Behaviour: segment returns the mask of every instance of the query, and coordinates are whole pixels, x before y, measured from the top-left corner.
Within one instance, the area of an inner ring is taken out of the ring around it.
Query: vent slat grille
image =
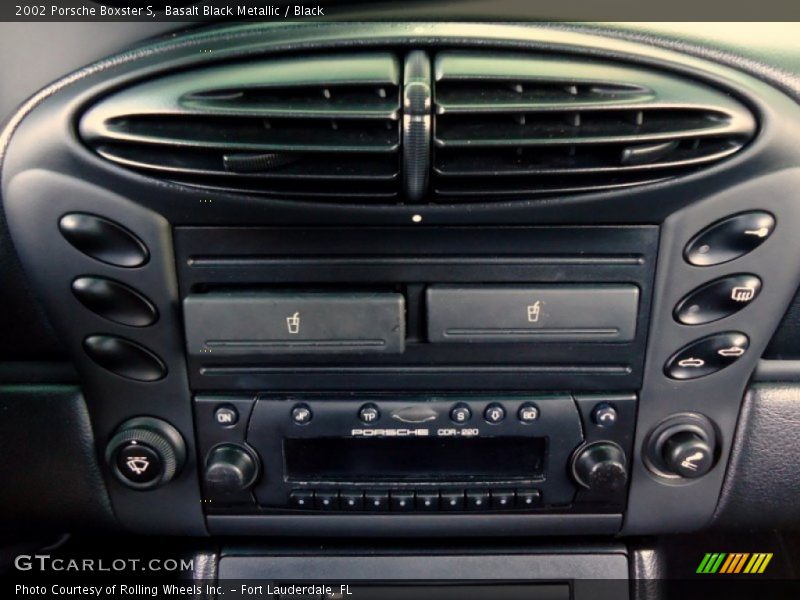
[[[81,116],[78,128],[83,141],[103,159],[150,177],[199,188],[283,198],[348,202],[488,202],[613,190],[662,181],[693,172],[733,156],[754,138],[758,125],[752,112],[735,97],[698,81],[640,66],[569,56],[450,50],[431,55],[416,51],[433,70],[425,70],[424,80],[414,82],[429,91],[423,106],[416,113],[401,100],[412,82],[402,80],[406,58],[388,51],[259,59],[176,72],[116,91],[92,105]],[[414,138],[405,127],[423,118]],[[415,194],[408,193],[410,181],[418,183]]]
[[[517,119],[492,117],[488,118],[462,117],[438,124],[436,145],[440,147],[504,146],[526,146],[626,143],[641,143],[677,139],[746,134],[741,121],[734,122],[717,113],[699,113],[691,111],[608,111],[600,113],[581,113],[576,121],[573,113],[559,114],[549,113],[544,117],[517,112]]]
[[[621,102],[632,104],[650,99],[650,95],[644,91],[634,87],[614,86],[573,85],[568,82],[531,86],[521,83],[499,84],[484,80],[478,90],[474,84],[453,82],[439,92],[437,99],[437,114],[540,112],[555,110],[562,110],[566,107],[576,110],[590,109],[606,106],[618,106]]]
[[[437,174],[446,177],[483,176],[487,177],[504,176],[546,175],[611,172],[620,173],[651,170],[651,164],[608,166],[620,160],[618,147],[593,146],[576,149],[563,149],[560,153],[548,148],[545,152],[534,154],[530,152],[520,153],[515,152],[495,153],[491,156],[481,157],[468,153],[457,154],[451,153],[434,168]],[[660,166],[666,168],[685,167],[720,160],[738,151],[739,145],[716,141],[705,142],[702,150],[703,158],[698,158],[700,150],[692,140],[681,146],[676,147],[670,154],[671,162],[661,161]]]
[[[399,176],[394,158],[370,157],[360,161],[353,161],[333,156],[309,154],[305,155],[287,155],[288,160],[283,164],[264,172],[242,171],[252,178],[276,179],[298,179],[357,178],[367,180],[395,181]],[[164,173],[198,174],[212,176],[230,176],[228,172],[220,171],[217,153],[193,149],[185,152],[177,153],[168,148],[152,148],[142,149],[135,146],[98,146],[97,151],[100,155],[130,167]],[[312,168],[306,163],[311,163]]]
[[[122,166],[187,185],[224,190],[296,198],[322,199],[351,197],[384,201],[398,197],[400,186],[400,71],[398,59],[390,53],[350,56],[333,56],[284,59],[214,67],[164,77],[132,87],[104,99],[84,113],[80,123],[80,135],[99,155]]]
[[[378,152],[393,153],[399,150],[399,138],[397,128],[393,126],[389,128],[380,123],[356,121],[352,120],[329,122],[322,120],[303,120],[295,119],[272,122],[260,120],[194,116],[147,116],[121,119],[109,124],[102,138],[104,141],[129,142],[177,147],[216,148],[222,151],[237,150],[313,152],[357,152],[361,153]]]
[[[752,113],[738,101],[705,85],[649,70],[571,58],[460,52],[441,52],[435,60],[434,195],[454,202],[460,195],[472,201],[480,199],[523,197],[615,189],[667,179],[726,158],[741,149],[755,134],[756,124]]]

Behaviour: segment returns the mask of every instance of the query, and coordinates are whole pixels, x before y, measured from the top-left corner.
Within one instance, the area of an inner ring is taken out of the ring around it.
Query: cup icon
[[[300,327],[300,319],[299,312],[295,312],[294,314],[286,318],[287,327],[289,334],[298,334]]]

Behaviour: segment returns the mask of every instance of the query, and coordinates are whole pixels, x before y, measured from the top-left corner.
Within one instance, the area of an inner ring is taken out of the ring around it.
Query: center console
[[[200,394],[195,397],[197,440],[205,465],[209,524],[238,523],[234,515],[379,514],[406,516],[484,514],[602,514],[609,524],[623,511],[635,415],[635,394],[641,375],[657,230],[652,227],[590,228],[417,228],[210,229],[182,228],[175,233],[192,385]],[[237,395],[236,389],[265,389],[257,395]]]

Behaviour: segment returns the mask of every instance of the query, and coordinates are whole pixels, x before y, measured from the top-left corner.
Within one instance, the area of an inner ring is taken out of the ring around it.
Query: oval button
[[[89,310],[113,322],[136,327],[142,327],[149,326],[157,320],[158,314],[154,305],[144,296],[132,288],[119,282],[104,278],[87,276],[78,278],[73,281],[72,288],[73,292],[79,301]]]
[[[87,255],[102,262],[116,266],[129,268],[141,266],[147,262],[149,255],[147,248],[134,234],[116,223],[97,216],[81,213],[70,213],[62,217],[59,222],[59,228],[65,239],[77,249]]]
[[[753,302],[760,292],[761,288],[761,280],[753,274],[740,274],[722,278],[711,282],[691,292],[677,304],[673,315],[678,322],[688,325],[697,325],[712,322],[736,313]]]
[[[775,218],[769,213],[761,211],[753,211],[729,217],[710,226],[703,230],[690,241],[684,252],[685,260],[695,266],[710,266],[725,263],[740,257],[750,252],[762,244],[774,232]]]
[[[154,354],[139,344],[120,337],[104,335],[94,335],[86,338],[83,343],[84,349],[88,356],[100,366],[119,376],[138,381],[149,382],[155,381],[164,377],[167,371],[163,362]]]
[[[664,369],[666,375],[672,379],[685,380],[694,379],[712,374],[734,363],[746,353],[749,345],[749,340],[747,336],[738,332],[727,332],[709,336],[696,341],[686,346],[671,357],[667,362]]]

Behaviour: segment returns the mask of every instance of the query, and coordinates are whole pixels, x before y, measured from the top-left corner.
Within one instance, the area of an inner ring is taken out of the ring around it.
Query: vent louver
[[[737,100],[704,84],[642,68],[569,57],[552,57],[458,52],[439,53],[435,59],[433,192],[440,201],[477,201],[612,189],[667,179],[726,158],[741,149],[755,135],[756,123],[752,113]]]
[[[444,203],[498,201],[610,190],[670,179],[710,165],[739,151],[757,134],[754,114],[736,98],[704,83],[646,67],[570,56],[457,51],[440,51],[432,60],[425,51],[413,51],[404,59],[390,52],[263,59],[187,70],[123,88],[92,105],[80,118],[79,131],[86,144],[105,159],[153,177],[196,187],[284,198],[353,203],[439,202]],[[410,93],[428,89],[425,98]]]
[[[223,65],[183,72],[142,83],[113,94],[100,101],[83,115],[79,127],[82,138],[101,156],[116,163],[167,180],[195,186],[283,197],[346,201],[372,199],[386,202],[398,197],[400,186],[400,68],[398,58],[388,53],[294,58]]]

